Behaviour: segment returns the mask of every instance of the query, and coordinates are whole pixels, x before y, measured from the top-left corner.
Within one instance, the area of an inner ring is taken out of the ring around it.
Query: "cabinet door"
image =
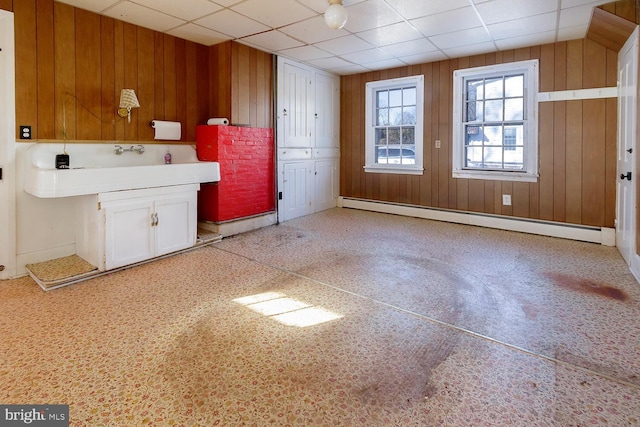
[[[142,261],[154,257],[154,228],[152,224],[154,209],[152,201],[138,202],[127,201],[127,202],[110,203],[103,206],[105,214],[105,266],[107,270]]]
[[[279,121],[282,121],[283,137],[279,140],[279,144],[283,147],[311,147],[311,128],[312,122],[310,117],[312,113],[310,110],[312,98],[312,73],[304,68],[297,67],[288,63],[284,63],[284,69],[282,75],[282,97],[278,114]]]
[[[340,82],[339,77],[316,73],[315,79],[315,148],[331,148],[339,146],[339,130],[340,92]]]
[[[279,207],[282,214],[282,220],[287,220],[313,213],[314,209],[312,204],[314,175],[313,162],[301,162],[287,163],[283,164],[283,186],[282,199]]]
[[[335,159],[316,161],[315,166],[315,212],[333,208],[337,206],[337,200],[339,189],[338,179],[339,169],[339,160]]]
[[[196,197],[195,193],[182,196],[177,196],[169,197],[156,201],[155,205],[156,221],[155,231],[156,235],[156,243],[155,250],[157,256],[191,247],[195,244],[197,229]]]

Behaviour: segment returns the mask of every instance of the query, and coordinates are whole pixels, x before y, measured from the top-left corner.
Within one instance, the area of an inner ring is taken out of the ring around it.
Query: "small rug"
[[[70,256],[55,259],[43,262],[31,264],[27,264],[26,268],[34,280],[44,288],[50,288],[73,279],[87,275],[97,271],[97,267],[91,264],[82,258],[74,254]]]

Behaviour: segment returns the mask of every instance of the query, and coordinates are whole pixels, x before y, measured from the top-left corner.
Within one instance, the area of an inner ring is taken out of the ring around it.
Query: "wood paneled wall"
[[[271,128],[273,127],[273,55],[252,48],[235,42],[227,42],[210,47],[210,68],[212,72],[212,77],[210,110],[213,117],[227,117],[232,124]]]
[[[452,178],[452,78],[453,70],[530,59],[540,59],[540,92],[616,86],[617,54],[592,41],[585,39],[507,51],[341,77],[341,195],[345,196],[419,205],[430,207],[506,215],[587,225],[613,227],[615,210],[617,101],[612,99],[549,102],[539,103],[539,143],[540,177],[537,183],[528,183]],[[363,169],[365,151],[364,114],[365,84],[370,81],[417,75],[425,75],[424,144],[424,176],[365,173]],[[512,206],[502,206],[502,194],[512,195]],[[436,150],[434,142],[441,140],[441,148]]]
[[[1,9],[9,11],[13,11],[13,0],[0,0],[0,9]]]
[[[272,127],[273,82],[272,55],[234,42],[208,47],[49,0],[21,0],[14,5],[6,0],[0,0],[0,7],[11,6],[15,14],[16,34],[16,125],[32,125],[33,139],[48,140],[97,140],[152,141],[154,132],[149,123],[154,119],[182,122],[182,141],[194,142],[196,125],[205,123],[209,117],[228,117],[235,123],[259,127]],[[124,88],[135,88],[141,107],[133,110],[130,123],[116,115],[120,92]]]

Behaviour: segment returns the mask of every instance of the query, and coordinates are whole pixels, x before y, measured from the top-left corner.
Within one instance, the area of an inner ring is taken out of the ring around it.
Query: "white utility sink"
[[[97,143],[74,143],[66,144],[66,153],[70,156],[69,169],[55,169],[56,155],[65,153],[65,146],[60,143],[38,143],[29,148],[26,153],[25,177],[24,190],[28,193],[41,198],[52,198],[94,194],[117,191],[200,183],[215,182],[220,180],[219,162],[199,162],[194,146],[189,145],[167,144],[142,144],[145,150],[142,154],[132,151],[125,151],[121,154],[115,154],[116,144],[127,150],[140,144],[127,142]],[[171,154],[172,164],[165,164],[164,158],[168,150]]]

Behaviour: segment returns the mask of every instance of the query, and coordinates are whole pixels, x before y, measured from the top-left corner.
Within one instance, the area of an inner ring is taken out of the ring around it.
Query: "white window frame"
[[[421,175],[424,173],[423,164],[423,137],[424,93],[424,75],[414,76],[370,82],[366,83],[365,109],[366,113],[365,128],[365,164],[364,168],[365,172]],[[377,164],[375,161],[375,117],[376,107],[375,103],[376,99],[376,91],[392,89],[409,86],[410,85],[416,85],[416,112],[415,137],[415,164],[410,165],[390,164]]]
[[[539,67],[538,59],[457,70],[453,74],[453,101],[454,105],[453,116],[453,178],[470,178],[490,180],[537,182],[539,176],[538,169],[538,108],[537,97],[538,93]],[[464,132],[465,80],[470,79],[487,78],[506,74],[507,73],[523,73],[525,81],[524,86],[525,109],[524,126],[524,170],[520,171],[494,170],[486,171],[464,167],[464,149],[465,139]]]

